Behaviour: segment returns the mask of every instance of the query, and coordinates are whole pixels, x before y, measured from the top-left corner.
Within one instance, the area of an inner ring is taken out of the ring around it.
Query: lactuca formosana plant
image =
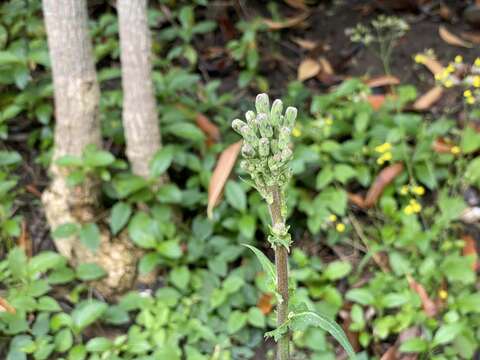
[[[283,115],[283,102],[277,98],[270,107],[268,94],[259,94],[256,99],[256,112],[249,111],[245,114],[246,122],[236,118],[232,123],[232,128],[243,137],[242,156],[241,166],[250,176],[256,189],[267,203],[269,208],[272,222],[268,241],[275,251],[275,265],[271,264],[267,257],[259,250],[253,247],[249,246],[259,259],[264,269],[271,277],[272,282],[276,284],[276,292],[278,301],[277,310],[277,329],[267,334],[274,337],[278,344],[277,349],[277,360],[290,360],[290,330],[302,329],[308,326],[315,326],[320,327],[327,331],[338,340],[352,358],[356,357],[341,327],[332,320],[310,310],[293,311],[289,306],[288,267],[288,255],[291,243],[291,238],[285,220],[287,213],[287,207],[285,199],[285,191],[292,175],[290,164],[293,154],[291,140],[291,135],[297,115],[297,109],[293,107],[288,107]]]

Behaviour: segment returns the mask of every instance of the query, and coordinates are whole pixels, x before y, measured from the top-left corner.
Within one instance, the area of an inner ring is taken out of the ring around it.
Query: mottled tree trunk
[[[67,185],[68,169],[55,165],[55,160],[65,155],[80,156],[87,145],[93,144],[101,148],[101,137],[98,113],[99,90],[87,25],[87,9],[85,0],[42,0],[52,69],[55,100],[55,141],[53,159],[50,170],[52,178],[51,186],[44,192],[43,197],[47,219],[52,229],[66,223],[83,223],[95,221],[99,213],[99,182],[94,178],[89,178],[79,186],[71,187]],[[95,262],[102,266],[108,273],[107,277],[94,285],[106,296],[127,290],[132,284],[136,274],[137,252],[125,234],[113,239],[106,226],[99,224],[101,231],[101,246],[96,252],[89,251],[76,236],[55,241],[56,246],[60,253],[67,257],[73,266],[85,262]]]
[[[147,21],[147,0],[117,0],[117,6],[119,21],[119,27],[121,51],[123,99],[123,121],[127,146],[127,155],[135,174],[145,177],[149,176],[149,163],[161,145],[160,135],[152,76],[151,51],[151,39]]]

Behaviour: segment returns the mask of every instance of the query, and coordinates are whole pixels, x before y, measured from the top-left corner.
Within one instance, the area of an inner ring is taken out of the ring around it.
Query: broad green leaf
[[[401,352],[420,353],[424,352],[429,349],[428,348],[428,343],[425,339],[419,338],[412,338],[405,341],[405,342],[400,345],[399,351]]]
[[[225,190],[225,194],[227,202],[233,207],[238,210],[242,212],[246,210],[246,206],[247,202],[245,192],[242,187],[239,183],[231,180],[229,180],[226,185]]]
[[[355,353],[349,341],[342,328],[333,320],[327,317],[317,313],[310,311],[303,312],[297,313],[290,317],[293,327],[299,326],[313,326],[318,327],[326,331],[335,338],[344,349],[352,360],[356,358]]]
[[[171,146],[165,146],[160,149],[155,155],[152,160],[150,164],[151,177],[157,177],[163,174],[170,166],[172,162],[174,153],[174,148]]]
[[[72,223],[66,223],[61,225],[60,225],[54,230],[52,234],[53,238],[58,239],[64,238],[72,236],[77,235],[80,228],[79,228],[78,224]]]
[[[103,352],[111,348],[113,345],[112,341],[104,337],[97,337],[92,339],[87,342],[86,347],[87,351],[94,352]]]
[[[81,242],[88,248],[93,251],[97,250],[100,244],[101,238],[100,231],[98,227],[95,223],[87,223],[82,226],[79,232],[79,237]]]
[[[186,289],[190,280],[190,273],[189,269],[185,266],[181,266],[183,267],[178,267],[173,269],[169,274],[169,278],[173,285],[174,285],[178,288],[183,290],[187,290]]]
[[[445,324],[440,327],[435,334],[432,345],[434,346],[448,343],[454,340],[455,338],[464,328],[463,324],[459,323],[454,323],[450,324]]]
[[[137,245],[143,248],[154,248],[157,243],[155,235],[154,226],[154,222],[146,213],[142,212],[137,212],[134,216],[130,222],[128,228],[129,234],[133,242]]]
[[[349,262],[345,261],[334,261],[330,263],[329,263],[323,274],[327,279],[334,281],[342,278],[349,274],[352,268],[351,264]]]
[[[474,128],[470,126],[466,126],[463,131],[460,146],[463,152],[467,154],[471,153],[475,151],[480,148],[480,135]]]
[[[251,307],[248,312],[248,322],[252,325],[259,328],[265,328],[266,322],[266,317],[258,307]]]
[[[107,304],[97,300],[88,300],[81,303],[73,310],[72,315],[73,322],[75,329],[79,332],[96,321],[101,317],[108,307]]]
[[[106,271],[96,263],[81,263],[76,269],[76,275],[78,279],[86,281],[89,281],[98,279],[107,275]]]
[[[118,202],[113,206],[110,218],[110,228],[113,235],[116,235],[127,223],[132,213],[131,205],[123,202]]]
[[[227,324],[227,330],[229,334],[233,334],[237,332],[243,328],[246,325],[248,318],[247,314],[241,312],[237,310],[231,313],[228,319]]]
[[[0,153],[0,166],[4,166],[16,164],[20,163],[22,160],[22,158],[18,152],[1,150]]]

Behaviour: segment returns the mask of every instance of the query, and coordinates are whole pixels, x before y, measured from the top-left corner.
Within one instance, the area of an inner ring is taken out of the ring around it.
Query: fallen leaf
[[[439,27],[439,34],[443,41],[444,41],[448,44],[455,46],[463,47],[467,48],[471,48],[472,46],[473,45],[465,41],[456,35],[450,32],[445,26],[441,25]]]
[[[474,260],[474,261],[472,265],[472,269],[475,271],[479,269],[480,268],[480,264],[478,260],[478,252],[477,252],[475,239],[470,235],[466,234],[465,233],[462,237],[465,243],[463,249],[463,255],[466,256],[473,256]]]
[[[257,303],[257,306],[261,311],[264,315],[266,315],[270,313],[273,307],[272,300],[273,296],[272,295],[268,293],[263,293]]]
[[[422,111],[430,109],[432,105],[436,103],[441,97],[443,93],[443,88],[440,86],[435,86],[429,90],[424,94],[422,95],[414,102],[413,107],[415,110]]]
[[[293,8],[299,9],[302,10],[307,10],[308,8],[304,1],[305,0],[284,0],[286,4],[287,4]]]
[[[33,184],[29,184],[25,186],[25,190],[26,190],[39,198],[41,198],[42,194]]]
[[[310,12],[303,12],[296,16],[289,18],[288,18],[283,21],[275,21],[268,19],[263,19],[263,22],[268,26],[270,30],[279,30],[294,27],[302,23],[310,16]]]
[[[332,66],[328,60],[323,56],[322,55],[319,59],[319,65],[320,63],[322,73],[324,73],[328,75],[334,75],[335,73]]]
[[[454,145],[445,142],[443,138],[439,138],[435,140],[432,145],[432,149],[437,153],[451,153],[451,150]]]
[[[16,313],[16,309],[5,300],[4,298],[0,297],[0,312],[7,312],[13,314],[15,314]]]
[[[385,86],[396,85],[400,84],[400,80],[397,77],[388,75],[383,75],[385,76],[381,76],[373,78],[367,81],[366,80],[366,85],[372,88],[377,87]]]
[[[220,138],[220,132],[217,126],[212,122],[204,115],[199,113],[195,116],[195,121],[197,125],[204,133],[209,141],[210,144],[217,142]]]
[[[320,72],[321,68],[321,67],[320,63],[310,58],[305,58],[300,64],[298,68],[298,73],[297,77],[299,81],[303,81],[307,79],[311,78],[315,76]]]
[[[361,208],[365,208],[365,203],[364,199],[361,195],[352,193],[347,193],[348,200],[353,204]]]
[[[222,152],[219,158],[210,180],[208,192],[207,214],[210,219],[212,217],[213,209],[219,200],[226,182],[234,166],[243,143],[243,141],[238,141],[227,148]]]
[[[480,32],[462,32],[461,35],[462,37],[472,43],[476,44],[480,44]]]
[[[444,66],[435,59],[426,55],[423,55],[423,59],[422,64],[427,67],[432,74],[435,75],[442,73],[445,69]]]
[[[415,281],[411,275],[407,275],[407,279],[411,289],[418,294],[421,300],[423,309],[427,316],[431,317],[435,316],[438,310],[436,305],[435,304],[430,298],[423,285]]]
[[[397,350],[396,346],[391,346],[382,356],[380,359],[381,360],[397,360]]]
[[[18,246],[23,249],[27,257],[32,257],[32,243],[30,235],[28,231],[27,225],[25,220],[23,220],[21,226],[21,233],[18,239]]]
[[[367,100],[375,111],[380,109],[384,103],[386,99],[385,95],[381,94],[376,94],[372,95],[368,95],[367,97]]]
[[[369,190],[366,196],[364,204],[367,209],[374,206],[382,194],[386,186],[388,186],[397,176],[403,172],[404,168],[403,163],[397,163],[388,166],[383,169],[378,175]]]
[[[317,43],[311,40],[303,39],[295,37],[292,37],[292,41],[302,48],[303,49],[307,50],[311,50],[315,49],[318,45]]]

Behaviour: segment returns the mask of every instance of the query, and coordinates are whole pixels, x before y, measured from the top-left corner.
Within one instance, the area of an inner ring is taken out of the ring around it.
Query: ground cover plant
[[[41,1],[8,0],[0,3],[0,357],[10,360],[25,359],[186,359],[190,360],[271,359],[347,359],[353,347],[356,359],[476,359],[480,342],[480,324],[477,257],[480,169],[478,32],[473,14],[475,2],[332,2],[302,1],[238,2],[154,0],[125,12],[127,2],[77,1],[85,4],[83,35],[91,45],[90,72],[98,82],[98,104],[86,111],[99,136],[90,144],[62,154],[57,130],[62,121],[53,98],[58,95],[55,53]],[[125,111],[125,100],[135,112],[135,95],[145,99],[146,88],[149,113],[141,112],[145,140],[158,130],[158,138],[138,166],[135,141]],[[52,215],[44,198],[59,180],[74,198],[80,189],[93,189],[96,201]],[[374,28],[387,18],[389,24],[409,24],[392,31],[378,58],[375,48],[345,33],[348,28]],[[134,43],[136,59],[122,53],[130,34],[124,20],[148,39]],[[120,242],[127,257],[106,261]],[[64,249],[73,241],[81,252],[72,257]],[[152,79],[149,85],[133,86],[138,78]],[[283,100],[268,104],[264,93]],[[128,68],[135,60],[147,65]],[[51,6],[73,1],[47,1]],[[69,92],[63,91],[60,101],[68,99]],[[73,66],[80,59],[73,50]]]

